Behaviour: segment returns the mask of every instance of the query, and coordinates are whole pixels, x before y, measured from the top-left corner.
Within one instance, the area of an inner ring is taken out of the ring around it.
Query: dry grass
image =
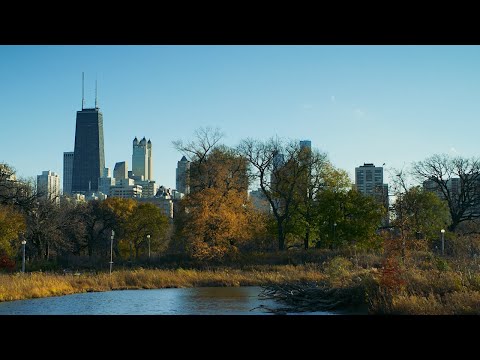
[[[201,270],[188,270],[184,269],[170,270],[149,270],[141,269],[130,271],[121,271],[113,272],[111,276],[107,274],[87,275],[57,275],[41,273],[37,273],[6,275],[0,275],[0,301],[8,301],[53,296],[57,296],[83,292],[137,289],[178,288],[211,286],[258,286],[274,284],[304,282],[322,280],[324,277],[315,266],[310,265],[300,266],[285,265],[287,266],[271,266],[267,268],[258,267],[247,271],[235,269]]]

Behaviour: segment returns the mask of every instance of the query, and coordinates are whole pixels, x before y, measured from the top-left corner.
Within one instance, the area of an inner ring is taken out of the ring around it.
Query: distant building
[[[151,198],[155,196],[157,192],[158,188],[158,187],[155,181],[143,180],[144,181],[138,180],[134,180],[136,185],[138,185],[142,186],[142,198]]]
[[[110,197],[129,198],[142,198],[142,187],[135,184],[134,180],[130,179],[121,179],[115,181],[115,185],[110,188]]]
[[[156,197],[151,197],[147,198],[143,197],[138,199],[139,203],[151,203],[160,208],[164,215],[168,217],[169,219],[173,219],[174,215],[174,204],[173,197],[171,193],[170,189],[165,188],[164,186],[160,186],[155,196]]]
[[[72,182],[72,193],[84,193],[94,191],[98,191],[98,181],[105,166],[104,151],[103,116],[98,107],[86,109],[82,107],[82,111],[77,111],[75,138],[75,143]]]
[[[60,179],[59,175],[53,172],[49,171],[43,171],[42,174],[37,176],[37,191],[39,195],[39,198],[41,198],[49,200],[53,200],[56,204],[60,204]]]
[[[99,192],[107,196],[109,196],[110,192],[110,188],[115,185],[115,178],[111,177],[111,172],[109,168],[105,168],[104,170],[101,178],[99,178]]]
[[[64,195],[68,195],[72,193],[72,184],[73,170],[74,152],[64,152],[63,165],[63,193]]]
[[[153,163],[152,144],[149,139],[147,143],[145,136],[142,140],[138,141],[137,136],[133,141],[132,166],[132,171],[135,176],[143,176],[143,180],[153,180]]]
[[[190,163],[184,155],[178,163],[177,161],[176,178],[176,190],[177,190],[181,193],[186,194],[190,194],[189,177]]]
[[[127,179],[129,178],[128,173],[128,165],[127,161],[122,161],[124,162],[118,162],[116,163],[114,168],[114,172],[113,176],[115,180]]]
[[[300,141],[300,149],[302,149],[307,148],[311,150],[311,141],[309,140],[304,140]]]
[[[252,203],[255,208],[259,211],[267,214],[271,212],[271,206],[269,202],[260,187],[258,190],[254,190],[250,191],[249,196]]]
[[[388,213],[389,209],[388,184],[384,184],[383,179],[383,167],[377,167],[372,163],[363,163],[365,165],[355,168],[355,185],[357,190],[363,194],[373,196],[387,208],[387,215],[382,224],[386,227],[389,223],[389,217]]]

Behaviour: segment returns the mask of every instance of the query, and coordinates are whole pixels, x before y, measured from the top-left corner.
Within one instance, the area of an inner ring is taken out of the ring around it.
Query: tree
[[[396,200],[392,207],[395,218],[392,224],[401,230],[402,237],[414,240],[419,234],[427,241],[431,239],[438,238],[439,231],[450,223],[450,215],[446,201],[441,199],[435,194],[424,189],[419,186],[414,186],[397,195]]]
[[[135,250],[135,257],[138,258],[140,250],[148,246],[147,239],[147,235],[150,235],[150,241],[154,249],[157,249],[165,238],[168,228],[168,219],[158,207],[150,203],[143,203],[136,206],[131,214],[126,220],[125,226],[126,230],[126,236],[131,242]]]
[[[447,201],[451,219],[448,229],[453,232],[463,222],[480,218],[480,158],[475,158],[451,157],[447,155],[444,154],[440,155],[434,155],[422,161],[413,164],[413,175],[423,183],[425,187],[434,192]]]
[[[39,194],[36,194],[32,182],[16,178],[14,169],[6,163],[0,163],[0,205],[12,205],[20,209],[23,213],[27,214],[34,209]]]
[[[24,232],[26,228],[25,219],[23,215],[17,211],[11,206],[6,206],[0,205],[0,255],[4,254],[10,257],[14,255],[15,250],[19,249],[19,235]]]
[[[323,184],[324,168],[326,164],[326,155],[315,151],[311,151],[301,148],[298,142],[284,142],[273,138],[266,141],[262,141],[250,139],[243,140],[237,149],[238,153],[249,161],[251,179],[255,181],[259,186],[270,205],[276,222],[278,246],[279,250],[285,250],[286,235],[292,232],[299,220],[299,211],[302,218],[304,230],[304,245],[307,249],[310,237],[312,218],[311,205],[319,189]]]
[[[201,260],[221,260],[236,253],[239,247],[244,246],[265,228],[265,222],[256,212],[243,191],[231,190],[224,193],[214,188],[210,188],[191,194],[182,200],[182,204],[188,211],[182,211],[179,220],[180,224],[178,236],[185,242],[185,249],[191,257]]]
[[[315,211],[316,226],[319,236],[319,246],[324,247],[340,247],[344,245],[356,245],[366,248],[372,248],[379,247],[379,238],[376,233],[385,211],[382,204],[379,204],[374,197],[362,194],[354,189],[340,191],[333,188],[323,190],[318,196]]]
[[[297,219],[297,228],[303,233],[304,249],[308,250],[311,240],[311,235],[318,234],[316,225],[318,213],[318,208],[321,203],[322,192],[330,190],[334,192],[345,191],[350,187],[350,181],[346,172],[335,168],[327,159],[327,155],[314,151],[305,152],[306,149],[302,149],[304,152],[300,154],[300,161],[304,162],[309,161],[308,171],[305,175],[305,178],[301,179],[296,201],[293,219]]]

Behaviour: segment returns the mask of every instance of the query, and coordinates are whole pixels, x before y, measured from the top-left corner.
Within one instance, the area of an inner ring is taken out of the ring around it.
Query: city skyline
[[[437,153],[457,154],[468,157],[480,155],[475,135],[480,130],[476,124],[477,100],[480,96],[480,46],[0,46],[1,99],[0,114],[3,136],[0,145],[0,161],[15,167],[18,176],[33,178],[47,169],[63,176],[63,153],[74,150],[75,115],[81,108],[81,73],[85,72],[85,108],[93,107],[95,80],[98,79],[98,102],[104,116],[105,166],[113,170],[115,163],[131,159],[131,139],[137,134],[143,134],[155,144],[154,179],[160,185],[175,189],[177,163],[183,155],[173,148],[172,141],[179,139],[190,140],[198,127],[218,127],[226,134],[223,143],[233,147],[243,138],[251,137],[265,139],[274,136],[296,140],[310,140],[313,147],[326,152],[334,165],[347,171],[353,184],[355,167],[363,163],[385,164],[385,182],[390,183],[389,168],[399,168]]]

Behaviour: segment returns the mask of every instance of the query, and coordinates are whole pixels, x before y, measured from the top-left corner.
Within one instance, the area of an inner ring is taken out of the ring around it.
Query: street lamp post
[[[22,265],[22,273],[25,273],[25,261],[26,247],[25,249],[26,244],[26,240],[24,238],[21,243],[23,248]]]
[[[150,261],[151,252],[150,241],[150,236],[148,233],[147,237],[148,243],[148,255]]]
[[[114,234],[115,234],[114,230],[112,230],[111,239],[111,250],[110,263],[109,261],[110,267],[110,275],[112,274],[113,258],[113,246]]]
[[[444,254],[444,236],[445,230],[443,229],[441,229],[441,250],[443,256]]]
[[[336,241],[336,229],[337,223],[336,222],[333,224],[334,228],[334,244]]]

